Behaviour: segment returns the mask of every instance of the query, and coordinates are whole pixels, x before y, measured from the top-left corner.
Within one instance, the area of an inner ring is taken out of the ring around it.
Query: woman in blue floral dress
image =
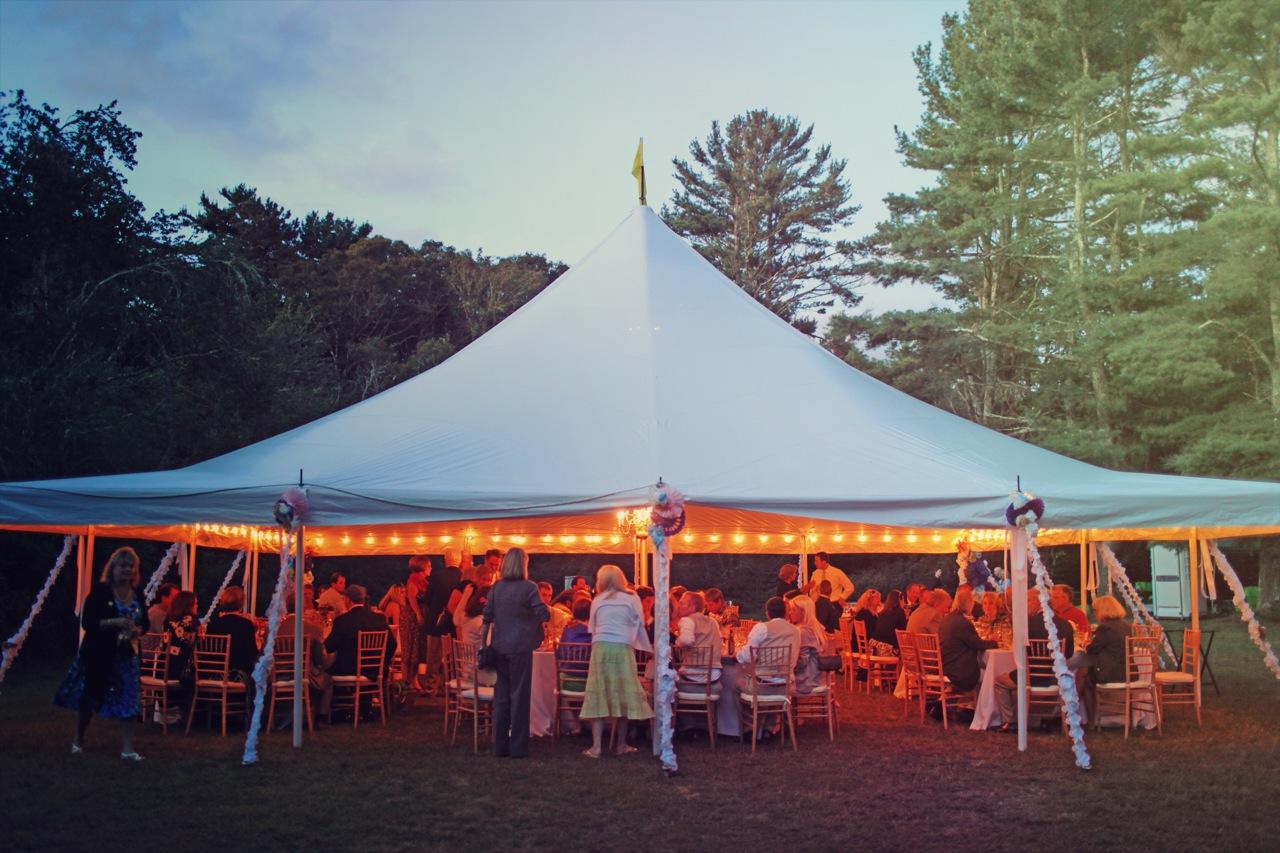
[[[138,639],[146,630],[146,610],[140,590],[139,557],[131,547],[116,549],[107,561],[100,579],[86,598],[81,611],[81,624],[84,634],[76,659],[54,696],[55,705],[78,711],[77,729],[71,750],[74,755],[82,752],[85,733],[93,715],[120,720],[122,739],[121,758],[137,762],[142,757],[134,750],[133,734],[140,707]]]

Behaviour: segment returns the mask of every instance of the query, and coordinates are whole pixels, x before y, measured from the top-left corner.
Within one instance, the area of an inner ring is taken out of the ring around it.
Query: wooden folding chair
[[[480,728],[483,721],[487,730],[492,728],[492,710],[495,688],[477,685],[477,663],[478,647],[474,644],[455,641],[452,645],[452,658],[456,670],[459,688],[457,693],[452,736],[450,743],[455,745],[461,715],[469,715],[473,719],[473,753],[478,753]]]
[[[555,698],[555,714],[553,722],[553,741],[558,741],[561,725],[566,716],[577,718],[585,699],[585,684],[587,680],[592,643],[565,643],[555,642],[554,649],[556,668],[556,677],[553,689]]]
[[[906,717],[913,697],[918,699],[920,710],[920,720],[923,724],[925,711],[921,681],[921,673],[914,639],[916,635],[901,629],[896,629],[902,672],[901,680],[904,688],[904,696],[903,717]]]
[[[444,704],[444,726],[443,735],[447,737],[450,730],[450,723],[457,712],[457,702],[458,694],[461,688],[461,683],[458,677],[456,659],[453,653],[452,642],[442,647],[442,666],[444,674],[443,692]]]
[[[241,680],[230,678],[229,669],[230,635],[203,635],[197,638],[193,654],[195,673],[195,683],[187,720],[186,733],[190,732],[196,709],[201,703],[211,708],[216,705],[220,710],[222,736],[227,735],[227,719],[230,713],[238,713],[248,719],[248,699],[246,686]]]
[[[842,670],[845,677],[846,689],[852,692],[856,687],[856,672],[858,668],[857,658],[861,649],[855,645],[856,636],[853,625],[855,620],[842,617],[839,622],[839,633],[840,653],[842,664]]]
[[[920,672],[922,723],[924,708],[930,698],[938,701],[941,706],[944,730],[948,728],[948,710],[960,707],[974,707],[975,691],[961,692],[956,690],[943,671],[938,635],[934,634],[919,633],[914,635],[914,645],[918,659]]]
[[[1162,733],[1159,702],[1156,690],[1154,677],[1158,670],[1158,655],[1160,640],[1155,636],[1130,636],[1125,638],[1126,681],[1122,682],[1099,683],[1095,685],[1096,704],[1094,720],[1095,729],[1099,729],[1105,712],[1119,710],[1124,716],[1125,737],[1128,738],[1134,711],[1147,711],[1155,714],[1158,733]]]
[[[722,687],[718,680],[712,680],[718,661],[718,651],[707,646],[679,648],[679,672],[674,707],[674,716],[677,721],[681,715],[705,718],[712,750],[716,748],[716,708],[721,696]]]
[[[1180,666],[1178,670],[1157,672],[1154,677],[1157,700],[1161,710],[1160,715],[1162,720],[1164,707],[1171,705],[1193,705],[1198,726],[1202,725],[1201,716],[1201,691],[1200,664],[1201,654],[1200,645],[1201,633],[1197,630],[1188,629],[1183,632]]]
[[[872,692],[873,686],[880,687],[887,678],[892,685],[897,677],[899,665],[899,657],[873,654],[867,634],[866,623],[862,620],[852,620],[860,653],[857,658],[858,669],[866,671],[866,683],[868,696]]]
[[[314,734],[314,726],[310,696],[309,682],[310,664],[310,643],[304,640],[302,651],[302,665],[303,679],[300,686],[295,680],[295,638],[278,636],[275,641],[270,679],[270,696],[267,725],[267,732],[273,731],[274,713],[277,705],[282,702],[287,703],[289,714],[291,720],[293,705],[300,693],[302,698],[304,719],[307,729]]]
[[[790,697],[793,674],[792,650],[789,645],[752,648],[750,662],[744,666],[739,697],[740,739],[749,735],[751,739],[751,752],[755,754],[759,722],[771,716],[778,717],[782,730],[781,744],[785,744],[787,731],[790,731],[793,749],[798,749],[795,737],[794,721],[790,713]]]
[[[1066,732],[1066,717],[1056,678],[1053,656],[1049,639],[1030,639],[1027,643],[1026,658],[1027,674],[1026,683],[1028,716],[1050,717],[1060,716],[1062,720],[1062,730]]]
[[[140,640],[140,698],[145,717],[153,716],[153,711],[158,711],[162,733],[167,736],[169,701],[169,691],[180,686],[179,679],[169,679],[168,667],[169,661],[168,648],[162,633],[147,633]]]
[[[333,695],[329,716],[331,723],[333,710],[352,710],[353,727],[358,727],[362,699],[368,697],[379,709],[381,723],[386,724],[385,657],[388,635],[386,630],[359,631],[357,635],[356,674],[333,676]]]
[[[791,700],[792,715],[796,724],[805,719],[815,719],[826,723],[830,740],[834,741],[834,737],[838,724],[834,693],[835,672],[821,673],[823,683],[806,695],[792,691]]]

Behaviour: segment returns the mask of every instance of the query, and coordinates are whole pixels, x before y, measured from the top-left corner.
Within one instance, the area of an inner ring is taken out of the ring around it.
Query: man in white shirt
[[[788,669],[795,666],[800,650],[800,632],[798,627],[790,623],[786,618],[787,605],[783,598],[773,597],[766,602],[765,611],[767,621],[757,623],[749,632],[745,644],[737,651],[737,658],[740,663],[749,663],[752,659],[752,649],[780,646],[790,647],[790,663]],[[780,686],[784,691],[789,679],[778,676],[767,676],[760,679],[762,687],[767,685]],[[767,691],[762,689],[761,693],[777,691]]]
[[[334,572],[330,577],[329,586],[320,594],[317,606],[320,609],[329,608],[335,618],[345,613],[350,608],[350,603],[344,593],[347,585],[345,575],[339,572]]]
[[[810,596],[816,599],[820,595],[817,591],[823,580],[828,581],[831,585],[830,600],[838,604],[842,604],[855,592],[855,586],[849,578],[843,571],[829,563],[827,552],[818,552],[814,558],[815,568],[809,579]]]
[[[676,647],[683,650],[700,649],[705,654],[696,670],[688,670],[682,665],[678,672],[679,680],[698,686],[705,684],[707,679],[707,670],[701,667],[710,664],[710,681],[718,681],[721,674],[721,637],[719,625],[712,617],[702,612],[705,604],[703,596],[695,592],[687,592],[681,597],[677,611],[677,630]]]

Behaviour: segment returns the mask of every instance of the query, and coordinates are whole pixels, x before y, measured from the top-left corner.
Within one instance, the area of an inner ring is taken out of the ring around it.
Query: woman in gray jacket
[[[490,590],[484,609],[482,636],[496,653],[497,680],[494,697],[494,752],[497,757],[523,758],[528,755],[532,654],[541,644],[544,636],[543,625],[551,616],[539,594],[537,585],[527,579],[528,556],[521,548],[513,548],[506,553],[501,565],[499,581]]]

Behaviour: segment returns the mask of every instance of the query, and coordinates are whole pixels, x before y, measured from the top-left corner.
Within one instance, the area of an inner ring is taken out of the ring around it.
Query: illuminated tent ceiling
[[[308,542],[320,555],[431,552],[469,536],[475,548],[518,543],[532,551],[627,553],[633,546],[615,525],[615,510],[645,505],[659,476],[683,490],[690,501],[688,525],[676,551],[790,553],[807,537],[807,551],[950,552],[958,531],[997,546],[1003,537],[1002,509],[1017,479],[1049,505],[1042,545],[1097,539],[1175,539],[1280,533],[1280,484],[1116,472],[1066,458],[933,408],[850,367],[765,309],[698,255],[647,207],[638,207],[589,255],[529,303],[448,361],[374,397],[278,436],[189,467],[171,471],[0,484],[1,527],[173,540],[223,547],[271,546],[271,506],[302,470],[311,499]]]

